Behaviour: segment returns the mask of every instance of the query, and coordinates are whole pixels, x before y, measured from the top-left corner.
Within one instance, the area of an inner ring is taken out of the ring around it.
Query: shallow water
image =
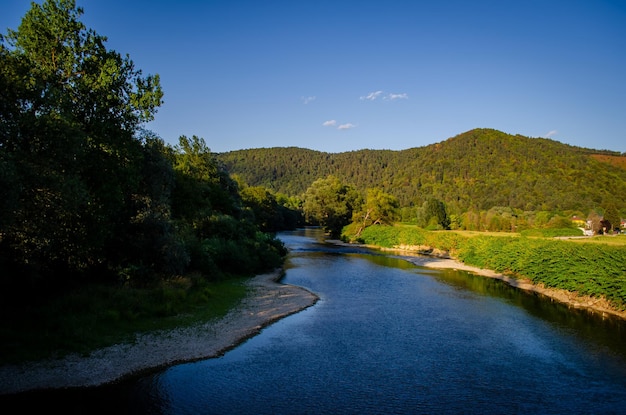
[[[605,320],[508,287],[504,283],[459,271],[423,269],[398,258],[319,244],[319,235],[310,230],[283,234],[282,238],[291,250],[285,282],[306,287],[322,298],[314,307],[280,321],[221,358],[176,366],[138,381],[134,387],[136,409],[169,414],[202,414],[421,413],[466,413],[605,414],[626,412],[626,360],[624,323],[613,320]]]
[[[598,317],[510,287],[500,281],[453,270],[435,270],[418,267],[401,258],[352,247],[339,247],[323,243],[320,231],[310,229],[280,234],[290,251],[284,282],[306,287],[320,296],[318,304],[269,326],[259,334],[219,358],[174,366],[161,372],[120,384],[80,391],[58,391],[33,394],[32,398],[58,406],[121,413],[147,414],[485,414],[626,414],[626,324],[620,319]]]

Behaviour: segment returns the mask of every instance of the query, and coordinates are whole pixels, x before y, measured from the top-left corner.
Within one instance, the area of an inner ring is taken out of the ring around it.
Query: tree
[[[614,204],[608,204],[604,212],[603,219],[606,223],[602,226],[606,227],[606,233],[612,230],[619,229],[621,222],[620,216],[618,210]]]
[[[450,223],[449,217],[448,217],[445,205],[443,202],[434,198],[430,198],[423,204],[423,215],[422,219],[423,223],[427,226],[433,226],[438,227],[442,229],[449,229]]]
[[[391,224],[398,219],[399,213],[399,204],[397,199],[393,196],[377,188],[367,189],[366,199],[360,210],[356,211],[353,216],[353,222],[359,224],[355,237],[358,238],[366,227],[376,224]]]
[[[260,186],[246,187],[241,190],[241,194],[243,203],[252,213],[255,222],[263,232],[275,232],[282,227],[278,203],[274,194],[265,188]]]
[[[7,201],[0,205],[0,260],[17,275],[52,276],[61,279],[79,275],[89,278],[99,275],[94,269],[116,268],[110,260],[124,258],[117,237],[137,214],[133,201],[140,190],[143,158],[142,145],[136,135],[140,126],[153,118],[163,96],[158,75],[144,77],[129,58],[105,47],[106,38],[86,28],[80,20],[83,10],[72,0],[46,0],[41,5],[33,2],[17,31],[11,30],[0,41],[0,159],[0,181],[11,188]]]
[[[590,223],[591,229],[591,231],[595,234],[597,234],[602,233],[602,229],[603,227],[601,223],[603,219],[602,218],[595,210],[590,212],[587,218],[587,222]]]
[[[310,223],[318,223],[333,237],[338,237],[341,233],[342,228],[349,224],[354,210],[358,210],[362,202],[362,199],[354,187],[343,183],[335,176],[330,175],[325,178],[316,180],[307,190],[304,197],[304,203],[303,207],[306,219]]]

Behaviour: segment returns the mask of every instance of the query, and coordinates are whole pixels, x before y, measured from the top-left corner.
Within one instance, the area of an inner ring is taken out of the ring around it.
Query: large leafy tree
[[[0,206],[0,260],[6,268],[31,276],[97,275],[81,271],[108,268],[107,259],[122,257],[116,236],[137,213],[133,201],[140,192],[142,165],[145,154],[137,134],[141,125],[152,119],[163,99],[158,75],[143,76],[130,59],[106,48],[106,38],[85,27],[80,20],[83,10],[76,7],[74,0],[47,0],[41,4],[33,3],[17,30],[10,30],[0,41],[0,183],[9,194]]]
[[[445,204],[441,201],[434,198],[430,198],[422,205],[422,218],[421,223],[423,227],[434,227],[442,229],[449,229],[450,223]]]
[[[366,199],[359,211],[354,212],[353,222],[358,226],[355,236],[358,238],[363,230],[368,226],[379,224],[385,224],[389,225],[394,223],[399,217],[399,202],[394,196],[389,194],[378,188],[367,189]]]
[[[359,209],[362,202],[362,199],[357,190],[352,186],[341,182],[341,180],[335,176],[330,175],[325,178],[316,180],[307,190],[305,195],[303,208],[307,221],[320,224],[332,237],[336,237],[340,236],[342,228],[350,223],[354,211]]]

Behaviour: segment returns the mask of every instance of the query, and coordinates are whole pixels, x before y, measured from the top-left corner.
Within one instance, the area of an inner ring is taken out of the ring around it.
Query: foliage
[[[433,230],[438,229],[450,229],[450,220],[447,213],[446,208],[444,203],[434,198],[430,198],[423,204],[421,219],[422,226]]]
[[[615,204],[609,204],[606,208],[604,212],[603,219],[607,224],[607,231],[615,230],[619,230],[621,223],[621,219],[618,211]]]
[[[355,235],[351,238],[358,238],[364,229],[369,226],[382,224],[391,225],[399,218],[398,209],[398,202],[395,197],[378,189],[368,189],[366,195],[365,202],[361,205],[360,209],[354,211],[352,221]]]
[[[105,38],[86,28],[79,18],[83,11],[71,0],[60,0],[34,4],[24,17],[17,31],[9,30],[0,47],[0,81],[3,104],[0,108],[0,180],[10,194],[0,209],[0,262],[5,270],[1,278],[8,285],[38,286],[45,289],[64,284],[69,280],[93,280],[122,265],[127,255],[119,238],[132,223],[139,224],[140,208],[145,212],[146,199],[141,176],[147,156],[136,134],[141,123],[151,120],[161,102],[162,94],[158,76],[144,76],[135,69],[132,60],[104,47]]]
[[[547,238],[564,237],[579,236],[583,236],[583,233],[581,229],[568,227],[569,228],[555,228],[533,229],[527,229],[520,232],[521,235],[527,237],[542,237]]]
[[[354,187],[343,183],[336,176],[329,176],[325,178],[316,180],[307,190],[305,195],[303,208],[307,222],[320,224],[332,237],[339,237],[343,227],[350,223],[354,210],[359,210],[362,203],[361,197]]]
[[[293,196],[302,195],[315,180],[332,175],[345,182],[352,183],[361,193],[370,188],[379,188],[396,197],[401,208],[421,207],[430,197],[443,202],[450,217],[472,211],[479,215],[495,207],[506,207],[518,212],[571,210],[584,212],[613,203],[619,211],[626,214],[626,203],[620,195],[626,194],[626,170],[617,165],[602,162],[591,156],[602,151],[571,146],[548,139],[511,135],[491,129],[475,129],[432,145],[399,151],[381,150],[363,150],[340,153],[327,153],[292,147],[241,150],[218,154],[218,158],[230,173],[239,175],[252,186],[262,186],[277,192]],[[618,152],[611,157],[621,157]]]
[[[477,236],[463,236],[455,232],[435,231],[427,231],[417,227],[401,226],[379,226],[366,229],[361,236],[362,242],[369,244],[390,248],[408,245],[436,248],[447,251],[466,264],[528,279],[535,283],[544,285],[598,298],[606,298],[618,309],[626,309],[626,252],[623,244],[613,245],[602,243],[586,243],[542,237],[492,236],[481,234]]]
[[[0,182],[7,194],[0,202],[0,282],[3,300],[16,307],[26,308],[80,287],[97,283],[128,288],[152,288],[181,275],[201,270],[206,279],[216,280],[228,276],[262,272],[280,265],[286,252],[280,241],[264,231],[274,231],[283,224],[263,222],[264,218],[248,215],[237,184],[219,164],[202,138],[181,136],[178,145],[171,147],[141,126],[154,118],[163,96],[158,75],[143,76],[130,59],[106,47],[106,38],[85,27],[80,20],[83,10],[76,7],[74,0],[47,0],[39,4],[33,3],[17,30],[9,30],[0,46]]]
[[[243,198],[236,182],[221,169],[203,139],[194,136],[190,139],[181,135],[178,145],[172,151],[172,155],[177,186],[173,193],[173,217],[184,232],[184,240],[190,254],[190,262],[186,272],[196,271],[205,274],[207,278],[218,279],[230,274],[248,275],[269,270],[280,265],[287,251],[279,240],[263,232],[270,230],[266,219],[277,214],[277,207],[275,200],[266,195],[258,197],[267,197],[271,205],[262,211],[260,205],[255,205],[257,212],[253,212],[252,217],[246,214],[245,205],[251,206],[256,191],[248,189]]]
[[[294,205],[294,201],[286,197],[282,197],[263,187],[259,186],[254,187],[244,186],[240,191],[244,208],[251,215],[251,219],[265,232],[275,232],[280,230],[293,229],[304,224],[304,218],[302,217],[301,208],[297,202],[294,207],[288,207]]]

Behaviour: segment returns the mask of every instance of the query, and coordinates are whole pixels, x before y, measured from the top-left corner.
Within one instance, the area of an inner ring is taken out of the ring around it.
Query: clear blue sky
[[[84,8],[83,23],[109,39],[108,47],[129,56],[145,74],[159,74],[165,95],[155,121],[146,126],[174,145],[180,135],[203,137],[212,151],[221,152],[247,148],[295,146],[330,152],[340,152],[367,148],[400,150],[435,143],[474,128],[491,128],[532,137],[547,137],[571,145],[626,152],[626,0],[523,0],[343,1],[339,0],[229,1],[76,0]],[[0,30],[15,29],[31,3],[26,0],[2,0],[0,4]]]

